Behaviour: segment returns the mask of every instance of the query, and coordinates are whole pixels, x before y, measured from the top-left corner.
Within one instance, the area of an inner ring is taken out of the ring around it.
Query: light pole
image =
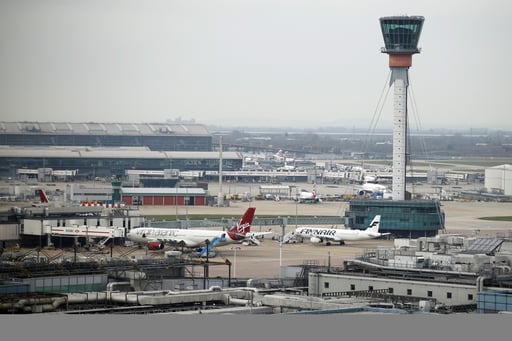
[[[206,289],[206,284],[208,280],[209,274],[209,252],[210,252],[209,248],[210,240],[208,239],[205,240],[206,248],[206,262],[204,265],[204,274],[203,289]]]
[[[296,197],[295,204],[295,210],[296,208],[295,217],[295,224],[296,230],[298,227],[297,219],[298,217],[298,205],[299,199],[297,190],[297,186],[295,189],[295,199]]]
[[[282,260],[283,254],[282,256],[283,248],[283,241],[285,233],[285,224],[283,221],[281,224],[281,234],[279,246],[279,267],[280,265],[279,272],[279,278],[281,278]]]
[[[174,201],[176,213],[176,224],[178,221],[178,186],[176,181],[175,188],[175,194]]]
[[[188,195],[188,186],[186,189],[186,195],[184,199],[184,203],[186,210],[186,217],[187,229],[188,227],[188,219],[189,221],[188,212],[188,207],[190,199]]]
[[[233,278],[237,279],[236,278],[236,258],[237,250],[240,250],[241,248],[237,246],[232,247],[230,249],[234,251],[234,255],[233,272]]]

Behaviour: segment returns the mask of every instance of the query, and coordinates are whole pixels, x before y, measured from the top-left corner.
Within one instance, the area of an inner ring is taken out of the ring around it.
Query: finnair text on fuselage
[[[298,233],[302,235],[306,235],[323,236],[335,236],[337,230],[333,229],[329,229],[309,228],[303,228],[298,230]]]

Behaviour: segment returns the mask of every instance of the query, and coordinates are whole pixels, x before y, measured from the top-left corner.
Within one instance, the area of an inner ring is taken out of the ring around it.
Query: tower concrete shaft
[[[393,123],[393,171],[392,182],[393,186],[392,197],[393,200],[405,200],[406,176],[407,154],[407,99],[408,77],[407,68],[392,68],[392,74],[390,86],[394,84],[394,100]]]
[[[412,55],[421,51],[417,47],[423,24],[424,18],[420,16],[395,16],[380,18],[381,28],[385,44],[381,52],[389,54],[389,66],[392,72],[390,82],[390,86],[394,85],[393,135],[393,171],[392,196],[393,200],[406,200],[406,169],[408,162],[408,145],[407,147],[408,133],[407,98],[409,81],[408,80],[408,70],[412,63]]]

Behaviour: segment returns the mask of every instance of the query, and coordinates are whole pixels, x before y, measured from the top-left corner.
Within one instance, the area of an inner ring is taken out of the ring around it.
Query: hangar
[[[121,195],[122,197],[122,201],[127,205],[139,205],[162,206],[171,206],[207,205],[207,190],[200,188],[136,188],[123,187]]]

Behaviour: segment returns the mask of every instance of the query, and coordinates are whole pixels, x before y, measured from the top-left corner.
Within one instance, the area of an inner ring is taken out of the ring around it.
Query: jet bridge
[[[55,236],[78,237],[101,237],[105,238],[108,237],[112,238],[125,237],[126,233],[126,229],[123,227],[112,226],[112,227],[97,226],[83,225],[75,225],[70,227],[54,226],[50,226],[50,231],[51,235]]]

